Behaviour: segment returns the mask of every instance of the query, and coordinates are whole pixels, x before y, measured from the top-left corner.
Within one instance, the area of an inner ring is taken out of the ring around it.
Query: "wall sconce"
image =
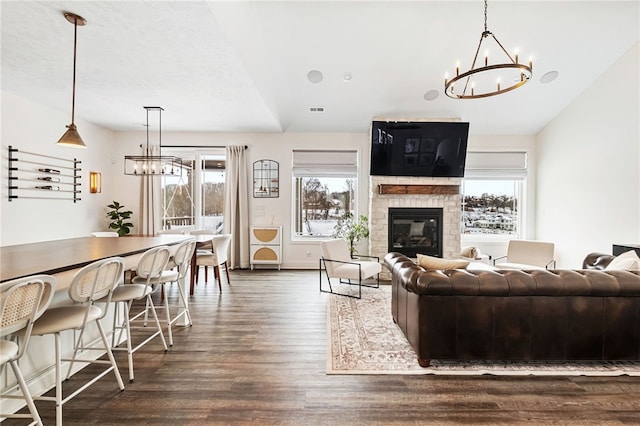
[[[92,171],[91,173],[90,171],[89,184],[89,189],[90,193],[101,193],[101,173]]]

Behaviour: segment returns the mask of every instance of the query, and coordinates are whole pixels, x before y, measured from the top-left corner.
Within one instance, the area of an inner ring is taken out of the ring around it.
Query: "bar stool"
[[[168,333],[169,345],[173,347],[172,325],[181,318],[184,318],[185,324],[191,326],[192,322],[189,310],[188,301],[186,297],[186,285],[185,281],[192,257],[196,247],[196,240],[192,238],[183,242],[178,245],[172,258],[173,265],[168,265],[166,269],[170,270],[177,267],[177,274],[174,281],[172,277],[165,274],[164,280],[160,284],[162,287],[162,294],[165,295],[165,284],[172,282],[176,282],[178,286],[178,307],[179,311],[172,319],[171,315],[168,297],[164,296],[164,304]]]
[[[124,259],[117,257],[113,257],[94,262],[80,269],[74,276],[68,291],[69,297],[74,303],[73,305],[54,307],[47,310],[35,323],[32,330],[33,335],[46,335],[53,334],[55,338],[55,397],[40,396],[33,399],[37,400],[56,401],[56,425],[62,426],[62,409],[64,404],[107,374],[113,370],[120,391],[125,389],[106,334],[101,323],[106,313],[106,309],[101,309],[97,304],[99,299],[106,301],[110,299],[114,289],[120,281],[123,273]],[[62,379],[62,361],[70,362],[66,377],[69,380],[74,363],[103,364],[109,366],[87,382],[77,390],[63,398]],[[78,330],[78,337],[74,341],[74,352],[72,358],[63,360],[61,352],[61,332],[69,330]],[[89,323],[95,323],[99,332],[103,348],[91,347],[83,347],[83,338]],[[109,360],[98,360],[79,359],[77,353],[82,350],[105,350]]]
[[[37,275],[14,280],[0,284],[0,337],[11,336],[16,341],[0,339],[0,370],[9,362],[11,366],[24,399],[31,414],[0,414],[0,418],[33,418],[32,424],[42,425],[42,422],[18,363],[28,346],[34,322],[42,315],[51,302],[56,284],[55,278],[48,275]],[[16,395],[4,395],[3,398],[21,398]]]
[[[152,293],[162,288],[161,283],[176,280],[178,276],[178,271],[167,271],[166,269],[171,252],[167,246],[158,246],[144,252],[136,267],[136,275],[131,282],[116,287],[110,300],[115,306],[114,322],[111,346],[114,351],[118,350],[127,352],[129,374],[130,383],[134,381],[133,354],[139,349],[156,337],[160,337],[165,351],[168,349],[152,298]],[[144,340],[134,347],[132,343],[131,329],[146,328],[148,311],[151,311],[157,329]],[[131,317],[131,309],[134,301],[145,300],[145,308]],[[126,335],[126,349],[116,346],[121,341],[123,330]],[[119,325],[119,305],[123,305],[123,312],[124,318]],[[134,322],[141,320],[143,316],[144,327],[132,326]],[[116,342],[116,330],[120,331]]]

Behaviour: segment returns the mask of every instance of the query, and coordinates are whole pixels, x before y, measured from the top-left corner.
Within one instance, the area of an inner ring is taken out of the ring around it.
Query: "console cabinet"
[[[250,232],[250,258],[251,268],[253,271],[255,265],[277,265],[279,270],[282,262],[282,226],[252,226]]]

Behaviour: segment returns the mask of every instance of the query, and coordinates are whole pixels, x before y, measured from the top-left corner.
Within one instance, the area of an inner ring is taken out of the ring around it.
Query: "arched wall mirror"
[[[253,194],[254,198],[277,198],[279,195],[279,163],[272,160],[265,159],[263,160],[259,160],[253,163]]]

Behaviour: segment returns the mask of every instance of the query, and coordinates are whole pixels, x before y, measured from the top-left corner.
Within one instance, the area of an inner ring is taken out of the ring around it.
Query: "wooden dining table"
[[[140,256],[148,249],[162,245],[173,246],[190,237],[186,235],[168,234],[155,236],[132,236],[105,238],[95,237],[82,237],[15,245],[0,247],[0,282],[2,282],[37,274],[47,274],[61,277],[72,276],[71,272],[75,271],[95,261],[110,257],[119,256],[125,258],[125,268],[135,267]],[[62,279],[57,282],[56,291],[66,289],[70,284],[70,280]]]

